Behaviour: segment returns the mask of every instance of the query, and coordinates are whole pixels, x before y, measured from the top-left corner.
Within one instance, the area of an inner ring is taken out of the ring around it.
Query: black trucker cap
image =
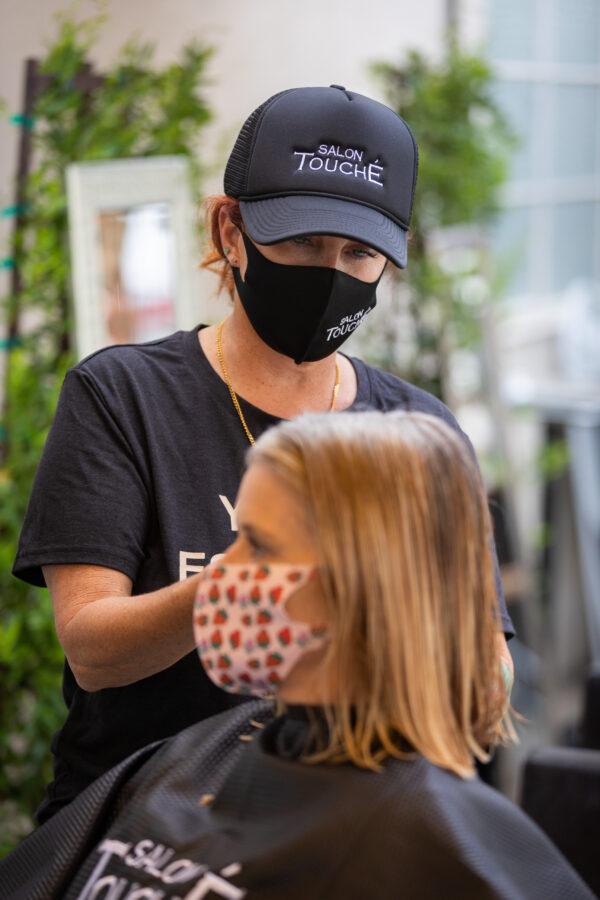
[[[267,245],[298,236],[312,234],[338,235],[360,241],[378,250],[403,269],[407,263],[407,233],[411,214],[418,162],[417,146],[407,123],[387,106],[337,85],[289,89],[274,95],[257,108],[244,123],[227,163],[224,179],[225,194],[240,200],[240,209],[247,231],[254,241]]]

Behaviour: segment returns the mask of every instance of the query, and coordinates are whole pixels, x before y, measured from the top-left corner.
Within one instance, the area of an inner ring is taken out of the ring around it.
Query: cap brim
[[[312,234],[335,235],[359,241],[380,252],[402,269],[407,266],[407,231],[373,208],[347,200],[315,195],[292,195],[280,197],[240,202],[240,210],[246,228],[250,236],[256,243],[268,245],[295,237]]]

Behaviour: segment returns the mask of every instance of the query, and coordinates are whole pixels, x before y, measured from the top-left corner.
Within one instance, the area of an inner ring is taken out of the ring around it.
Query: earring
[[[223,248],[225,255],[227,255],[231,252],[231,248],[227,247],[226,247],[224,248]]]

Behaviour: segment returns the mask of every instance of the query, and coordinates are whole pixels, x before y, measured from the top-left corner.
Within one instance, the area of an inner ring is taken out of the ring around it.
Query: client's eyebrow
[[[276,552],[279,548],[277,544],[273,541],[272,537],[255,526],[249,523],[238,523],[239,531],[251,542],[259,545],[270,552]]]

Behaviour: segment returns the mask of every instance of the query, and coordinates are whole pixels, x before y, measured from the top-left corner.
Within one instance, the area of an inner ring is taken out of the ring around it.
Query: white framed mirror
[[[199,296],[197,272],[199,249],[194,226],[194,207],[191,195],[188,160],[184,157],[165,156],[70,164],[67,170],[67,188],[73,291],[73,309],[76,353],[80,359],[109,344],[136,343],[157,339],[179,329],[189,329],[202,320],[204,311]]]

